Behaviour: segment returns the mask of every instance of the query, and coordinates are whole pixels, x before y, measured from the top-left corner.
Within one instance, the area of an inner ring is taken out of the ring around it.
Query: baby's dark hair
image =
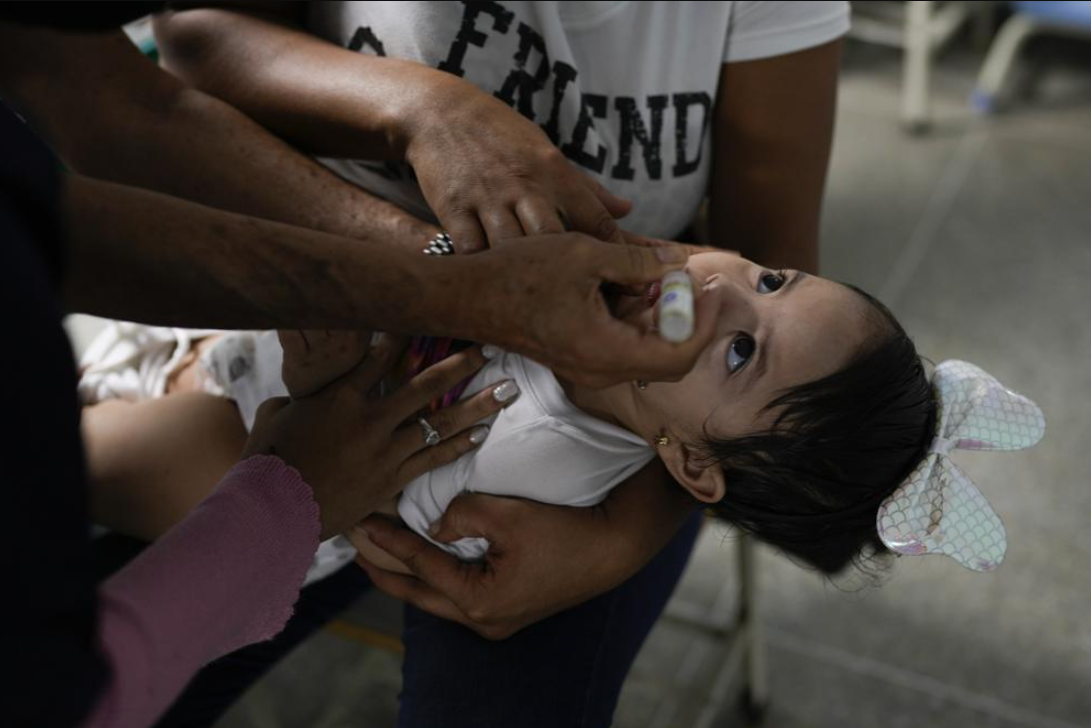
[[[847,286],[861,296],[873,333],[845,368],[822,379],[789,388],[769,402],[762,411],[776,411],[775,421],[767,430],[734,439],[705,441],[710,457],[725,470],[726,497],[708,508],[710,512],[744,531],[829,575],[886,551],[876,532],[876,515],[881,502],[893,492],[925,455],[935,428],[937,408],[925,367],[910,338],[885,305],[854,286]]]

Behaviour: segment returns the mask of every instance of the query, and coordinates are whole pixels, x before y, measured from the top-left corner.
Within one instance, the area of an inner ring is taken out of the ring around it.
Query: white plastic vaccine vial
[[[681,270],[670,272],[663,277],[661,284],[661,293],[658,304],[658,330],[662,338],[673,343],[680,343],[689,339],[694,331],[694,300],[692,282],[688,274]]]

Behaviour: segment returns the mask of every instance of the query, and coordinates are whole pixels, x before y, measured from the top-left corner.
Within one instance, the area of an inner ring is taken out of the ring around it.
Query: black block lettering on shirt
[[[705,132],[709,125],[712,104],[710,96],[706,92],[674,93],[671,100],[675,110],[676,156],[676,162],[672,169],[672,175],[678,178],[692,173],[698,169],[700,163]],[[688,113],[690,106],[699,105],[703,107],[703,118],[697,144],[696,156],[691,160],[686,160],[688,127]]]
[[[641,144],[646,169],[651,180],[661,179],[662,170],[661,149],[661,136],[663,111],[667,104],[668,95],[647,96],[647,105],[650,112],[650,133],[646,128],[635,99],[631,97],[621,96],[615,98],[614,106],[620,115],[620,132],[618,144],[618,160],[611,170],[611,176],[616,179],[629,180],[634,179],[635,171],[631,164],[633,144],[634,140]]]
[[[562,153],[574,162],[597,173],[601,173],[604,169],[607,151],[604,145],[599,144],[595,154],[590,154],[584,150],[589,130],[594,128],[593,118],[606,118],[608,100],[606,96],[596,94],[582,93],[581,98],[580,113],[570,141],[561,147]]]
[[[488,35],[476,29],[475,25],[478,17],[483,13],[493,17],[493,30],[506,35],[515,14],[506,9],[499,3],[491,0],[484,2],[463,0],[464,10],[461,26],[451,47],[447,59],[439,64],[438,69],[462,77],[466,73],[462,65],[469,45],[484,47]]]
[[[349,51],[359,52],[366,46],[371,48],[378,57],[386,57],[384,46],[374,33],[370,26],[366,27],[362,26],[357,28],[347,47]]]
[[[577,78],[578,72],[576,68],[562,61],[556,61],[552,66],[553,78],[553,104],[549,119],[542,127],[554,145],[560,145],[559,120],[564,94],[569,84]]]
[[[533,95],[544,87],[549,76],[549,58],[543,37],[528,25],[520,21],[517,29],[520,37],[518,50],[514,56],[515,66],[495,96],[515,108],[524,116],[531,120],[535,119],[533,104]],[[532,50],[537,50],[541,59],[533,75],[527,72],[527,64]]]

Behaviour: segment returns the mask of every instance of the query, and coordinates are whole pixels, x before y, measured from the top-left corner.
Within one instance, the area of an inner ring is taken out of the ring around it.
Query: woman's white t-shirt
[[[781,55],[826,43],[846,33],[849,23],[847,2],[528,2],[397,2],[310,2],[309,30],[349,50],[412,60],[459,75],[504,101],[540,126],[569,159],[613,192],[635,203],[623,227],[647,235],[673,239],[691,224],[708,189],[712,155],[712,121],[722,64]],[[347,179],[394,202],[423,219],[432,218],[407,164],[324,158],[322,162]]]

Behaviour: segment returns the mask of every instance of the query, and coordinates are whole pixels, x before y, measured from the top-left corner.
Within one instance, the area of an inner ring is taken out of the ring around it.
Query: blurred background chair
[[[1009,76],[1028,40],[1038,35],[1053,35],[1080,38],[1091,41],[1091,1],[1026,1],[1009,3],[1015,8],[1015,13],[1005,21],[990,47],[971,98],[971,103],[981,113],[995,112],[1003,100],[1002,95]]]
[[[901,120],[906,129],[912,133],[922,133],[928,130],[931,122],[930,81],[935,57],[965,25],[972,22],[975,39],[980,45],[986,43],[991,30],[996,2],[934,2],[930,1],[886,2],[853,2],[853,22],[850,36],[863,41],[904,49],[901,95]]]

